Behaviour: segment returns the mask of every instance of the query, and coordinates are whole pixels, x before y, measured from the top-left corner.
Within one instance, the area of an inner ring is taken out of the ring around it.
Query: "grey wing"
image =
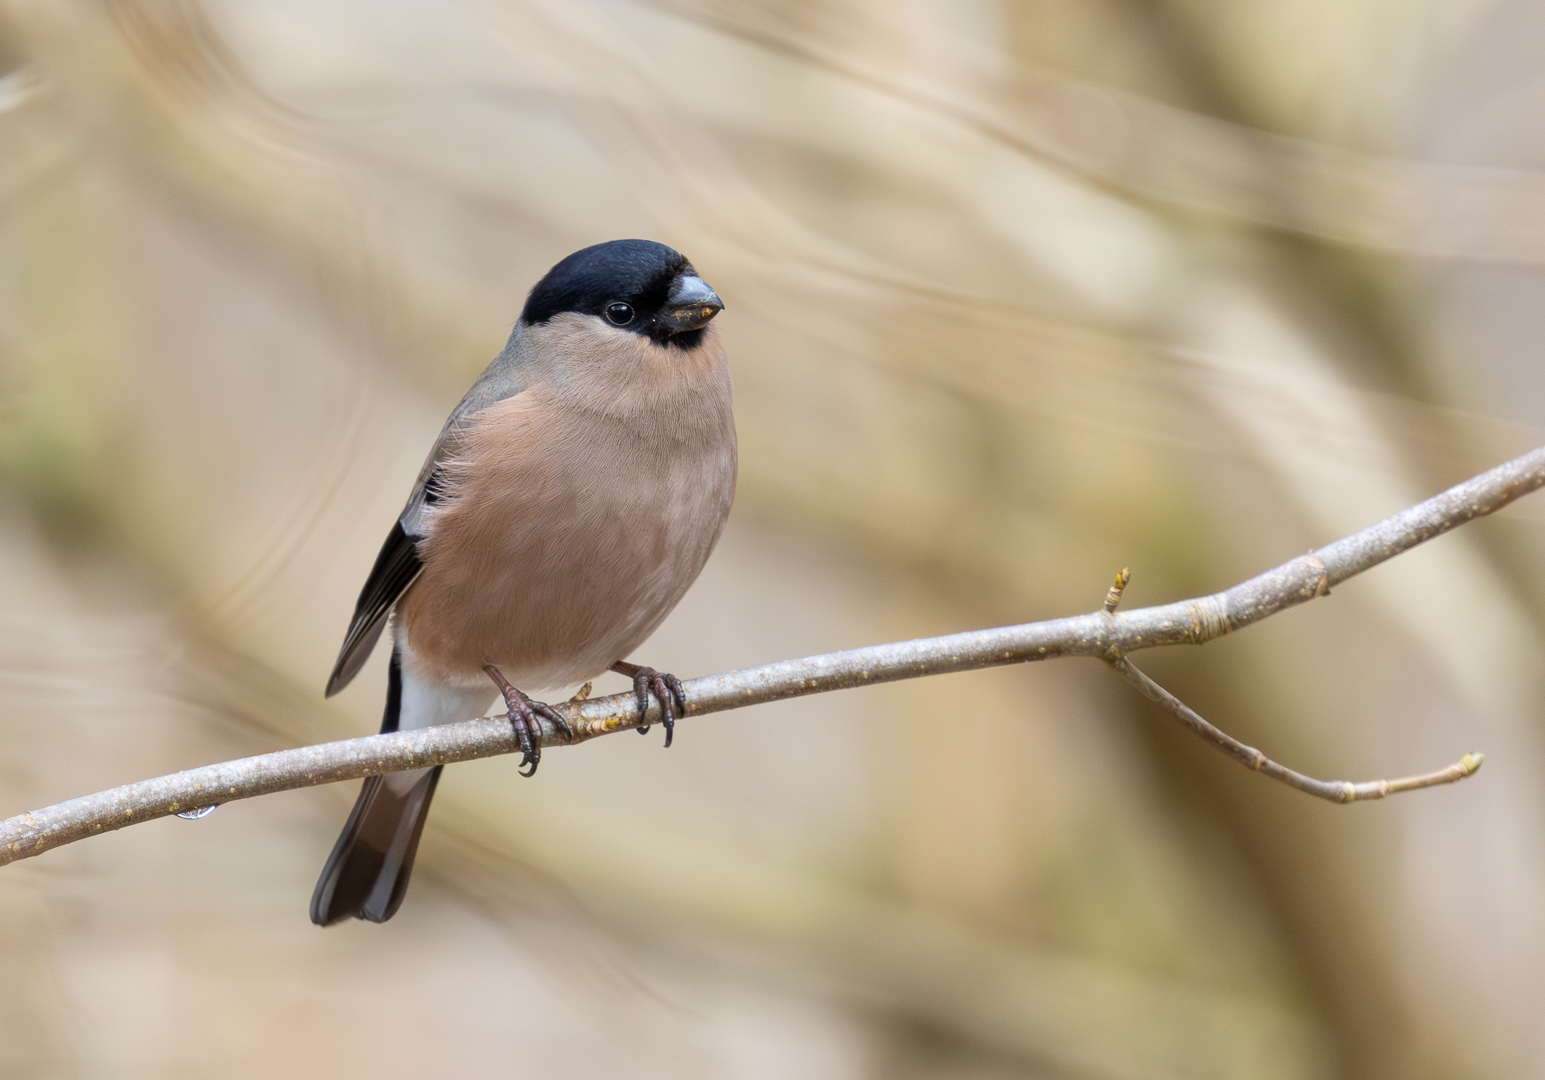
[[[324,693],[329,698],[349,684],[368,659],[385,626],[394,605],[423,569],[417,546],[426,533],[426,511],[438,501],[440,468],[456,451],[460,433],[472,415],[525,389],[528,361],[524,354],[521,328],[518,324],[504,351],[485,370],[452,413],[423,466],[407,504],[380,551],[358,599],[352,619]]]

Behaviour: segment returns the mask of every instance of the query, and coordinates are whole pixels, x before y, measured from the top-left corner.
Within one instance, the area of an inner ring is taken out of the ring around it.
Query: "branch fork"
[[[1243,744],[1214,726],[1129,662],[1123,649],[1114,647],[1101,658],[1145,696],[1202,739],[1249,768],[1319,798],[1338,803],[1380,799],[1396,793],[1456,782],[1474,774],[1484,761],[1483,753],[1470,752],[1453,765],[1433,772],[1405,778],[1360,782],[1318,780],[1280,765],[1255,748]],[[1203,642],[1229,631],[1226,605],[1214,602],[1218,597],[1206,597],[1194,602],[1198,639]],[[1329,595],[1329,572],[1321,556],[1313,551],[1293,562],[1304,564],[1315,578],[1314,586],[1306,600]],[[1101,611],[1113,620],[1122,595],[1132,576],[1129,568],[1118,572]]]

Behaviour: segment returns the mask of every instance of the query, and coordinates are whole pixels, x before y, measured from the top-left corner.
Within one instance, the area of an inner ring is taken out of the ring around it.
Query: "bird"
[[[570,737],[564,714],[524,692],[576,685],[610,669],[632,678],[642,733],[651,695],[659,701],[667,748],[687,700],[677,677],[625,659],[656,629],[696,579],[721,535],[733,500],[738,465],[730,372],[714,318],[725,306],[684,255],[660,242],[626,238],[586,247],[559,261],[531,290],[506,345],[450,414],[367,578],[324,693],[331,698],[355,678],[389,624],[391,649],[382,733],[480,718],[502,697],[522,755],[521,776],[533,775],[541,758],[542,718]],[[351,917],[385,923],[403,903],[424,822],[443,766],[368,777],[317,882],[309,914],[324,927]]]

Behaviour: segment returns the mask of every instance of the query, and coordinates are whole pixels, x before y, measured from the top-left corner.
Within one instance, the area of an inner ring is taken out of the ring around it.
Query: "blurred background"
[[[609,238],[647,236],[683,249],[728,303],[720,322],[736,376],[742,485],[726,536],[699,583],[638,659],[687,677],[826,650],[1093,610],[1123,565],[1132,607],[1211,592],[1319,546],[1545,440],[1545,4],[1538,0],[58,0],[10,0],[0,18],[0,816],[201,763],[375,731],[384,694],[384,656],[331,703],[320,692],[362,581],[444,416],[505,339],[529,288],[563,254]],[[1476,780],[1379,803],[1336,808],[1266,782],[1183,735],[1095,661],[1067,661],[846,692],[687,722],[670,751],[628,734],[549,754],[531,782],[506,757],[447,770],[405,907],[390,924],[313,928],[306,902],[357,785],[281,794],[100,837],[0,870],[0,1076],[838,1078],[1489,1078],[1545,1076],[1545,503],[1537,496],[1338,588],[1335,597],[1203,648],[1141,655],[1141,665],[1210,719],[1296,769],[1348,780],[1412,774],[1485,750]]]

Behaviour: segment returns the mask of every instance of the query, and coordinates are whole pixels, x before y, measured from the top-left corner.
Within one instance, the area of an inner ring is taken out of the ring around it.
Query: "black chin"
[[[707,327],[702,327],[695,329],[671,334],[663,332],[656,332],[649,335],[656,344],[667,347],[677,347],[687,350],[696,349],[701,343]]]

